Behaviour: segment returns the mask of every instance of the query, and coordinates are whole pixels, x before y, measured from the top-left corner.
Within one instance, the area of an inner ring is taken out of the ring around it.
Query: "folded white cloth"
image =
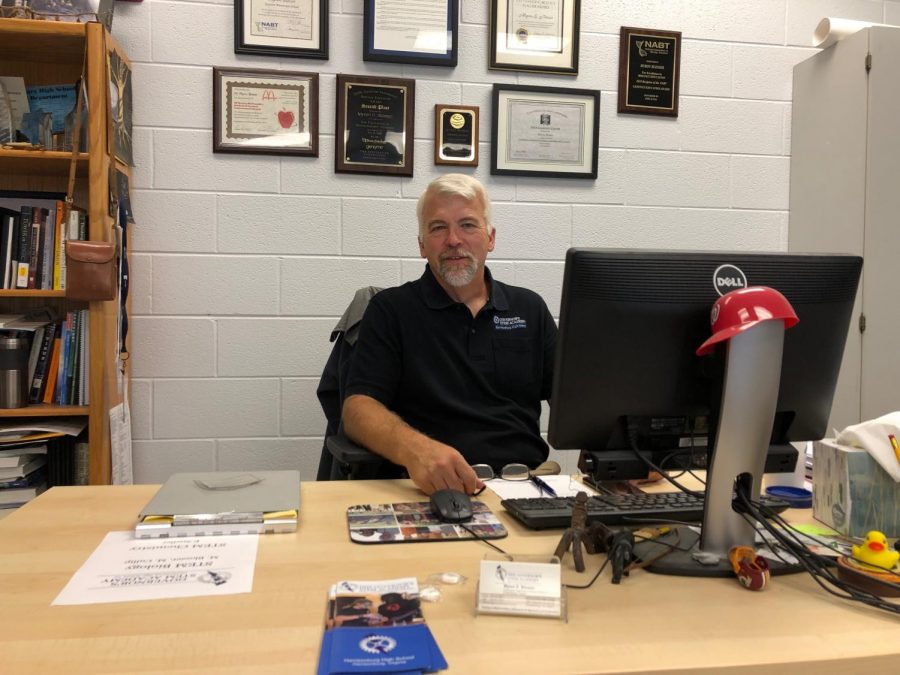
[[[836,438],[837,443],[866,450],[896,482],[900,482],[900,458],[896,457],[890,438],[890,434],[900,441],[900,411],[892,412],[875,419],[846,427]]]

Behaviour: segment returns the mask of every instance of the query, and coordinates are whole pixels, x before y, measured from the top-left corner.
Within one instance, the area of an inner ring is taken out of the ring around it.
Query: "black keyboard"
[[[672,520],[676,521],[699,522],[703,516],[704,497],[680,492],[610,495],[602,494],[589,497],[587,504],[588,523],[601,522],[606,525],[635,525]],[[571,524],[572,508],[575,502],[575,497],[518,498],[502,500],[501,505],[515,518],[531,529],[568,528]],[[763,503],[777,511],[787,509],[787,504],[781,501],[762,499]]]

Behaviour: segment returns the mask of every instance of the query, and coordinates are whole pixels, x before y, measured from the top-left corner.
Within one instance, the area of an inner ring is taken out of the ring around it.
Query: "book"
[[[14,468],[24,466],[41,455],[37,454],[18,454],[16,455],[0,455],[0,468]]]
[[[0,481],[5,482],[24,477],[40,468],[46,464],[47,460],[46,456],[42,455],[37,455],[27,463],[20,466],[14,467],[0,468]]]
[[[27,487],[0,489],[0,506],[9,506],[14,505],[18,506],[28,502],[47,489],[46,481],[33,487]]]
[[[33,333],[31,340],[27,374],[27,382],[29,386],[29,393],[33,381],[43,342],[43,336],[47,326],[39,326]]]
[[[59,220],[62,215],[62,202],[58,201],[55,207],[50,209],[47,220],[43,229],[43,237],[41,257],[40,289],[48,290],[53,288],[54,272],[56,232],[59,226]]]
[[[54,321],[46,326],[42,335],[40,349],[33,376],[31,382],[31,386],[29,398],[30,402],[35,403],[43,402],[43,394],[47,384],[47,378],[49,370],[51,366],[50,360],[56,335],[57,325]]]
[[[58,209],[55,235],[52,290],[61,290],[65,289],[64,280],[65,250],[65,244],[68,226],[68,222],[63,222],[64,212],[64,207],[61,201],[60,204],[63,208]],[[68,217],[71,218],[72,212],[70,209]]]
[[[43,483],[47,483],[47,473],[46,468],[42,467],[25,476],[5,480],[0,483],[0,491],[35,486]]]
[[[0,445],[0,458],[27,454],[32,455],[47,454],[47,447],[46,443],[34,444],[36,443],[15,443],[8,445]]]
[[[17,232],[19,216],[19,212],[0,207],[0,256],[2,256],[2,265],[0,265],[0,275],[2,283],[0,286],[4,289],[9,289],[14,280],[12,272],[13,250],[13,246]]]
[[[68,356],[69,341],[68,337],[71,327],[70,313],[67,313],[65,320],[61,323],[60,340],[60,352],[58,368],[55,374],[56,379],[55,392],[53,402],[61,405],[65,403],[65,378]]]
[[[37,283],[40,268],[43,226],[48,214],[48,210],[41,207],[34,207],[32,211],[32,225],[30,245],[30,258],[27,281],[27,288],[32,289],[38,288]]]
[[[61,346],[61,337],[57,334],[54,338],[49,364],[44,374],[44,379],[43,386],[44,392],[41,400],[43,403],[52,404],[55,399],[57,375],[59,369]]]
[[[60,403],[71,405],[75,403],[74,388],[78,357],[78,334],[80,330],[79,322],[80,316],[80,311],[73,311],[71,314],[71,329],[68,335],[69,344],[65,378],[65,395],[64,400]]]
[[[32,215],[33,213],[32,206],[21,206],[18,235],[16,288],[27,288],[29,271],[31,245],[32,225]]]

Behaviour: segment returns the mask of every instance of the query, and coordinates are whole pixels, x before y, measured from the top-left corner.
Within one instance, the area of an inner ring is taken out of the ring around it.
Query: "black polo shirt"
[[[547,459],[549,449],[539,433],[540,401],[550,398],[557,327],[543,299],[533,291],[492,280],[489,270],[485,270],[491,297],[475,318],[465,305],[450,298],[427,267],[421,279],[379,292],[371,301],[364,316],[345,391],[346,395],[363,394],[374,398],[399,415],[410,426],[459,450],[470,464],[487,463],[498,469],[509,462],[523,462],[533,467]]]

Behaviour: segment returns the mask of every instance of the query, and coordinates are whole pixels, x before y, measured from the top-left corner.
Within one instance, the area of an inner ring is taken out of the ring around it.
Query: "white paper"
[[[496,478],[486,481],[486,485],[502,499],[545,497],[552,496],[541,490],[531,481],[513,481]],[[539,477],[553,489],[558,497],[575,497],[579,491],[584,491],[589,495],[597,494],[595,490],[585,485],[570,475],[546,475]]]
[[[826,17],[821,20],[815,29],[812,41],[812,46],[819,47],[824,49],[841,40],[865,28],[876,26],[887,26],[887,24],[879,24],[867,22],[833,17]]]
[[[561,612],[561,580],[559,564],[519,562],[492,560],[483,560],[480,564],[480,576],[478,600],[478,611],[493,612],[506,612],[550,616],[559,616]]]
[[[0,81],[6,89],[9,99],[11,108],[13,128],[15,130],[21,128],[21,121],[22,115],[30,111],[27,95],[24,78],[20,77],[0,77]]]
[[[54,600],[52,605],[74,605],[184,597],[239,594],[251,592],[259,535],[234,535],[218,537],[188,537],[168,539],[138,539],[129,531],[109,533]]]
[[[133,484],[132,451],[132,445],[130,411],[127,400],[109,410],[110,428],[111,460],[112,484],[116,485]]]

